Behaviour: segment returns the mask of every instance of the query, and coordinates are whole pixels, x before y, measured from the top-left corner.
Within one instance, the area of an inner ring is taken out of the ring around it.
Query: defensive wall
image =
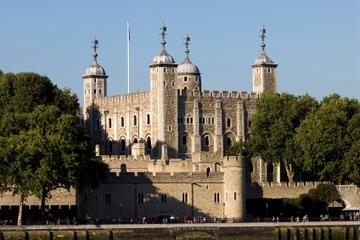
[[[247,199],[271,198],[275,199],[284,198],[295,198],[302,194],[307,193],[309,190],[314,188],[322,182],[282,182],[280,183],[269,182],[265,183],[252,183],[247,186]],[[345,203],[347,208],[360,208],[360,188],[355,185],[336,185],[339,193],[342,199]]]
[[[131,240],[135,239],[160,240],[193,240],[197,239],[218,240],[236,240],[240,239],[253,240],[288,240],[292,239],[301,240],[360,240],[360,226],[359,222],[307,222],[303,223],[251,223],[229,224],[167,224],[155,225],[151,224],[135,225],[83,225],[73,226],[69,225],[39,226],[25,226],[21,227],[11,226],[0,226],[0,235],[1,239],[19,239],[30,240],[34,239],[49,240],[59,239],[76,240],[105,240],[122,239]]]

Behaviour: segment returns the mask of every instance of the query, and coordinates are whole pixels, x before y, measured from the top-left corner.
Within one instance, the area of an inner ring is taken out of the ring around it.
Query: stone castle
[[[276,91],[276,74],[277,66],[265,52],[265,43],[262,44],[262,51],[252,66],[253,80],[253,92],[203,91],[200,69],[189,59],[189,35],[185,39],[185,59],[178,65],[167,51],[165,38],[166,27],[162,26],[161,51],[153,59],[149,66],[150,78],[150,91],[113,96],[107,96],[107,76],[104,69],[97,62],[97,40],[94,46],[95,51],[93,63],[87,68],[84,75],[84,105],[83,112],[84,120],[89,123],[97,154],[109,165],[114,175],[96,191],[89,194],[83,198],[82,211],[93,216],[111,216],[134,217],[141,216],[150,217],[160,215],[187,216],[199,215],[242,220],[245,216],[245,161],[240,157],[225,157],[225,152],[235,142],[244,140],[249,131],[252,116],[255,110],[256,99],[263,93]],[[104,198],[105,206],[98,208],[100,198]],[[262,37],[264,41],[265,28]]]
[[[190,60],[188,45],[191,37],[185,37],[185,58],[179,65],[167,51],[165,37],[167,28],[163,25],[160,53],[155,56],[149,66],[150,78],[150,91],[111,96],[107,96],[107,76],[105,70],[98,63],[97,55],[98,40],[94,41],[93,63],[87,68],[83,76],[84,86],[84,102],[80,112],[81,117],[90,129],[91,136],[98,156],[109,165],[111,173],[103,183],[95,190],[79,192],[73,189],[69,191],[62,189],[55,190],[47,202],[48,206],[59,211],[76,213],[79,218],[104,219],[130,219],[174,216],[178,218],[200,216],[210,218],[226,218],[230,221],[243,221],[249,213],[249,208],[258,208],[263,216],[268,216],[268,203],[258,202],[264,199],[294,198],[315,187],[318,183],[314,182],[281,183],[281,165],[270,166],[259,158],[252,159],[251,166],[240,156],[226,156],[226,152],[233,143],[243,141],[248,135],[257,99],[265,92],[276,92],[276,65],[265,52],[265,29],[262,29],[262,50],[252,66],[252,92],[222,91],[211,91],[202,90],[200,69]],[[348,207],[360,208],[360,188],[354,185],[338,186],[339,192]],[[2,211],[9,214],[18,203],[18,197],[8,192],[0,196],[0,219]],[[34,196],[30,196],[26,203],[29,209],[38,209],[40,202]]]

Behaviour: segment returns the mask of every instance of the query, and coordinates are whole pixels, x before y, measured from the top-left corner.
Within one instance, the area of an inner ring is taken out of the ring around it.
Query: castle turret
[[[178,128],[177,124],[178,114],[178,106],[176,82],[176,69],[177,65],[172,56],[168,54],[165,48],[166,43],[165,38],[167,28],[164,24],[161,29],[162,40],[161,43],[161,52],[153,58],[153,61],[150,65],[150,77],[151,85],[150,83],[151,103],[152,125],[152,141],[155,145],[158,155],[161,155],[161,145],[165,142],[167,145],[168,149],[167,153],[169,158],[173,157],[177,157],[178,143]],[[161,156],[162,158],[166,158],[166,156]]]
[[[92,42],[94,43],[93,47],[94,51],[93,58],[93,62],[85,71],[84,75],[82,76],[83,80],[84,92],[84,118],[85,120],[89,118],[88,108],[93,104],[94,100],[100,98],[105,97],[107,93],[106,80],[108,77],[106,74],[104,69],[98,64],[97,60],[98,54],[97,55],[98,42],[97,38]]]
[[[276,74],[277,64],[274,63],[266,53],[265,50],[266,45],[264,41],[265,41],[265,36],[266,30],[263,26],[263,28],[261,31],[262,46],[261,44],[262,51],[258,57],[256,58],[255,62],[252,66],[253,84],[253,92],[260,94],[266,92],[276,92]]]
[[[201,79],[200,72],[197,66],[190,61],[189,54],[190,51],[188,47],[190,43],[190,36],[186,35],[184,43],[186,47],[185,52],[185,57],[184,61],[180,64],[178,65],[177,70],[177,87],[180,91],[181,90],[201,91]]]
[[[245,207],[245,190],[245,161],[244,157],[240,155],[241,156],[228,156],[223,158],[224,184],[224,213],[226,217],[231,221],[244,221],[246,216]]]

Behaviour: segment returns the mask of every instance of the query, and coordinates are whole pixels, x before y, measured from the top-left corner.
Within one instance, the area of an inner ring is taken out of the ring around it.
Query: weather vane
[[[97,56],[97,49],[99,48],[98,43],[99,45],[98,39],[97,41],[96,36],[94,39],[92,48],[94,49],[94,56]]]
[[[187,33],[184,39],[184,42],[186,49],[185,48],[185,53],[188,54],[189,52],[188,46],[189,46],[191,38],[190,37]]]
[[[166,27],[165,23],[163,23],[161,28],[159,29],[161,29],[162,43],[162,44],[166,44],[165,37],[167,31],[167,27]]]
[[[266,43],[265,45],[265,41],[266,35],[265,37],[266,30],[264,25],[262,29],[261,28],[261,33],[260,37],[262,41],[261,47],[263,52],[265,51]]]

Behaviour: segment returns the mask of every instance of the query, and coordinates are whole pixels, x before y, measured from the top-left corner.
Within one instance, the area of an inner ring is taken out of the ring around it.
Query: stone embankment
[[[207,239],[220,240],[224,239],[229,240],[235,239],[260,240],[274,239],[279,240],[288,240],[292,239],[303,240],[360,240],[360,222],[315,222],[293,223],[283,223],[245,223],[223,224],[174,224],[112,225],[82,225],[72,226],[68,225],[26,226],[21,227],[13,226],[0,226],[0,239],[20,239],[29,240],[33,239],[50,240],[58,239],[67,240],[108,240],[133,239],[162,240],[166,239],[173,240]]]

